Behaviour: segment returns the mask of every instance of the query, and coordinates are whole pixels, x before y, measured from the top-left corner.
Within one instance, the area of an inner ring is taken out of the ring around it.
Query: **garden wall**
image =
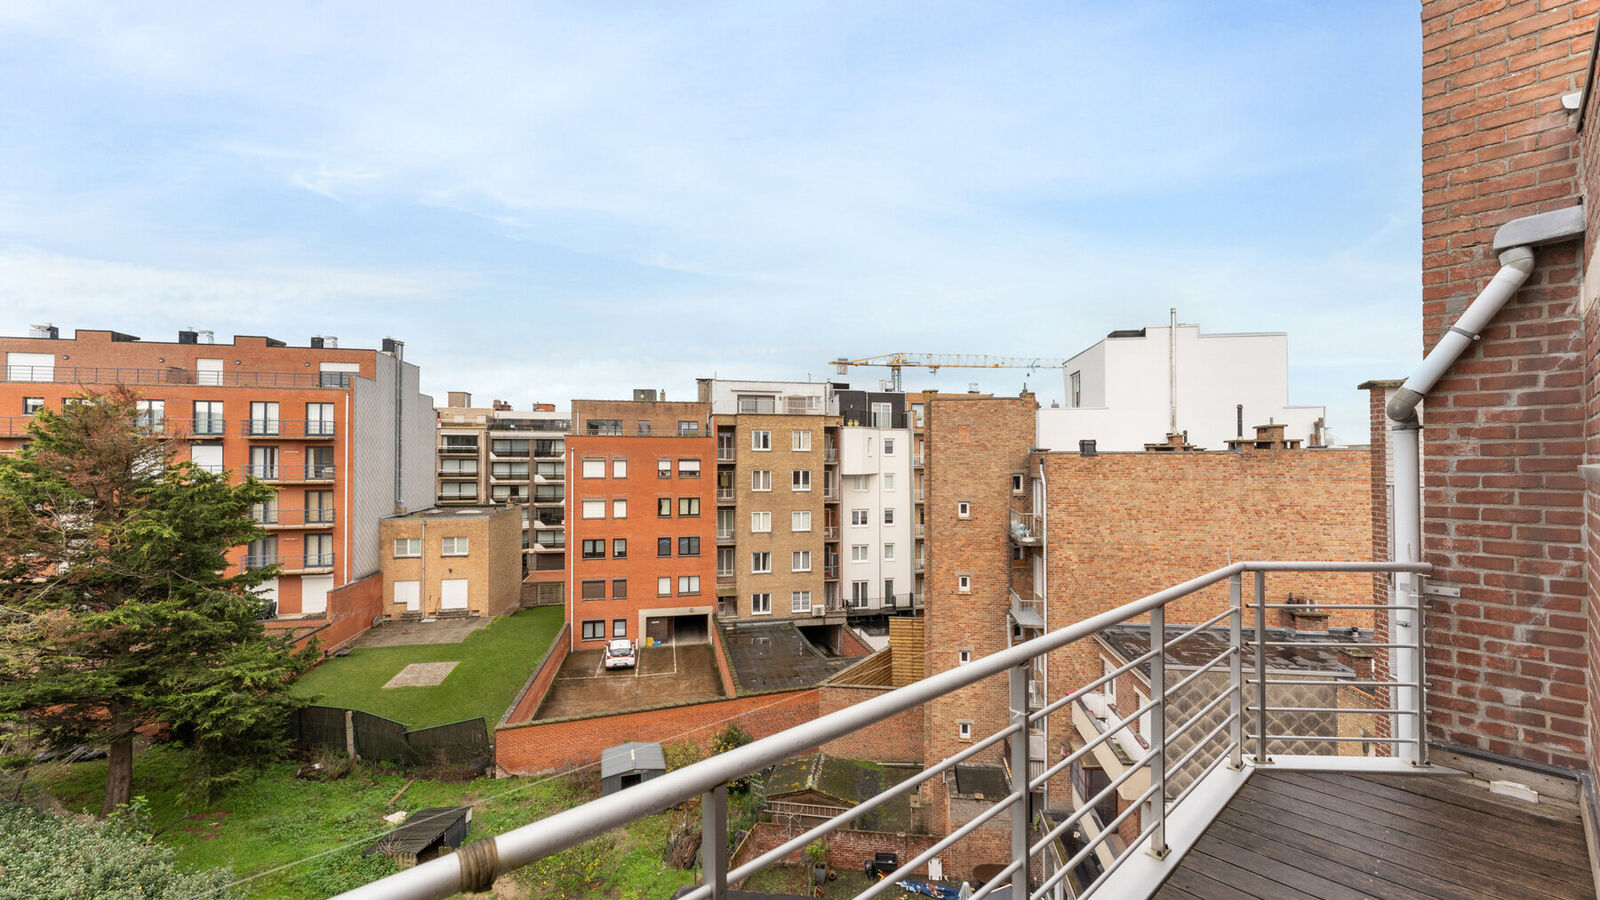
[[[543,659],[530,676],[501,721],[502,725],[526,722],[532,719],[554,680],[570,650],[569,633],[571,629],[570,623],[565,623],[554,639]]]

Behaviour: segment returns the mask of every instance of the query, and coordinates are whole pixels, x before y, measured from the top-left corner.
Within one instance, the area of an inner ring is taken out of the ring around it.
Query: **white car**
[[[630,668],[637,666],[637,655],[635,647],[632,641],[624,638],[611,640],[607,645],[604,656],[604,665],[605,669]]]

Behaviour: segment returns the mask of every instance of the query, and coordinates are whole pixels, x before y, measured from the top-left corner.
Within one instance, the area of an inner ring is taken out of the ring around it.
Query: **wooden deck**
[[[1155,895],[1156,900],[1216,900],[1236,898],[1267,900],[1352,900],[1389,897],[1398,900],[1470,900],[1474,898],[1545,900],[1596,898],[1579,818],[1490,793],[1482,783],[1455,776],[1361,775],[1258,771],[1231,801]]]

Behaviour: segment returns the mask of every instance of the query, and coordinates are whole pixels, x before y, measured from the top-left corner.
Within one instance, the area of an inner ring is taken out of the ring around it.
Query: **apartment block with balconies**
[[[182,439],[192,462],[211,471],[255,478],[278,489],[275,496],[252,511],[267,535],[237,552],[235,566],[278,568],[279,574],[261,588],[281,620],[324,616],[329,591],[379,570],[378,520],[400,508],[428,507],[434,489],[434,419],[432,399],[419,393],[419,368],[402,360],[402,342],[385,339],[382,350],[339,348],[335,338],[315,337],[303,348],[262,336],[237,336],[228,344],[215,343],[208,332],[182,331],[174,342],[156,342],[109,330],[78,330],[72,338],[62,338],[55,327],[43,326],[27,337],[0,337],[5,366],[0,384],[0,408],[15,411],[0,420],[0,451],[21,447],[30,416],[40,407],[56,408],[82,392],[126,385],[141,396],[137,425]]]

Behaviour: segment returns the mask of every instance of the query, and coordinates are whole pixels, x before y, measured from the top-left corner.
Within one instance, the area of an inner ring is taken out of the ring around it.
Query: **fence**
[[[308,706],[299,711],[290,723],[290,739],[300,748],[321,747],[338,752],[353,753],[363,759],[384,761],[405,765],[417,765],[437,762],[466,763],[489,756],[490,748],[486,725],[482,717],[412,731],[401,723],[363,711],[338,707]]]

